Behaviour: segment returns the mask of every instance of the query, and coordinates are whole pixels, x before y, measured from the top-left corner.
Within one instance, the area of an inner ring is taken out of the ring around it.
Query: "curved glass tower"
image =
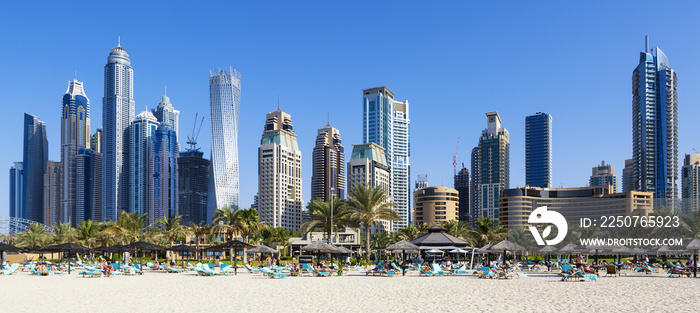
[[[131,211],[137,214],[149,213],[149,204],[150,160],[152,152],[151,143],[160,124],[152,113],[147,111],[142,111],[131,124],[129,131],[130,135],[129,166],[129,186],[130,192],[129,203]]]
[[[209,193],[214,196],[209,196],[208,215],[207,221],[211,221],[213,210],[227,206],[237,208],[239,204],[239,175],[238,152],[238,142],[237,137],[238,133],[241,87],[241,74],[230,68],[227,70],[210,71],[210,108],[212,157],[211,164],[210,186]],[[214,187],[213,193],[210,187]]]
[[[116,221],[119,211],[129,211],[128,182],[128,137],[127,129],[134,117],[133,82],[133,72],[127,52],[119,45],[111,50],[108,58],[108,62],[104,68],[103,126],[103,139],[102,143],[103,157],[103,220],[109,219]]]
[[[77,156],[79,150],[89,148],[90,138],[90,119],[89,100],[86,95],[83,88],[83,83],[75,79],[69,82],[68,89],[62,100],[61,133],[61,153],[60,176],[61,182],[59,220],[62,222],[71,222],[74,228],[81,219],[76,214],[77,196],[76,172]]]

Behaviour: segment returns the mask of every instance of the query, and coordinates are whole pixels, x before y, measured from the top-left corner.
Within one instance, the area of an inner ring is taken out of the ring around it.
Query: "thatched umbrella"
[[[204,250],[215,251],[224,251],[233,249],[233,253],[230,253],[230,259],[233,264],[233,255],[236,254],[238,249],[250,249],[255,247],[242,241],[236,240],[232,240],[215,246],[210,247]],[[234,275],[237,275],[237,260],[234,266]]]
[[[167,248],[168,251],[179,252],[181,256],[181,267],[184,268],[184,260],[183,256],[185,252],[189,252],[190,253],[195,252],[198,250],[196,248],[188,245],[178,245]]]
[[[697,253],[700,249],[700,239],[694,238],[696,239],[691,240],[685,247],[686,250],[693,251],[693,262],[694,260],[693,273],[694,277],[697,277],[697,270],[698,264]]]
[[[3,265],[5,261],[4,258],[4,252],[19,252],[21,249],[17,247],[7,244],[0,242],[0,269],[4,269],[4,265]]]
[[[69,254],[72,252],[80,253],[78,252],[88,252],[92,250],[85,246],[70,242],[66,243],[60,244],[50,246],[40,249],[40,251],[51,252],[66,252]],[[68,274],[70,274],[71,269],[70,262],[70,258],[68,261]]]
[[[340,251],[335,247],[326,243],[319,241],[315,241],[317,242],[312,242],[312,243],[301,248],[302,251],[316,252],[317,253],[317,257],[318,259],[318,254],[323,253],[328,253],[330,254],[335,253],[339,253]]]
[[[549,253],[558,251],[557,250],[557,248],[553,246],[548,245],[538,250],[539,253],[543,253],[545,258],[545,263],[548,269],[548,271],[550,270],[550,266]]]
[[[672,252],[671,251],[670,249],[667,245],[663,245],[651,250],[655,254],[658,256],[662,256],[663,262],[663,268],[666,268],[666,265],[668,253]]]
[[[506,252],[509,251],[523,251],[527,250],[527,249],[517,244],[507,240],[508,239],[505,239],[500,242],[496,244],[491,247],[491,250],[496,251],[504,250],[503,251],[504,262],[505,264],[506,256]]]
[[[594,251],[594,261],[597,265],[598,263],[598,256],[599,252],[605,250],[610,249],[610,246],[602,245],[591,244],[586,246],[585,245],[585,249],[590,251]]]
[[[575,244],[571,243],[570,243],[557,250],[560,254],[568,254],[570,260],[573,253],[584,252],[588,251],[579,246]]]
[[[166,250],[166,248],[162,246],[157,245],[143,241],[138,241],[125,246],[127,248],[136,250],[141,252],[141,257],[139,261],[139,267],[141,270],[142,266],[143,251],[157,251],[162,251]],[[157,261],[157,254],[156,256],[156,263]]]
[[[621,245],[619,246],[615,246],[611,247],[611,252],[616,254],[617,256],[617,263],[620,264],[621,262],[621,254],[625,254],[634,252],[629,248]],[[618,265],[618,267],[621,267],[621,265]]]
[[[386,248],[386,250],[391,251],[402,251],[402,275],[406,276],[405,275],[405,267],[406,269],[405,263],[406,263],[405,259],[405,255],[406,251],[419,251],[420,247],[416,245],[409,242],[405,240],[402,240]]]

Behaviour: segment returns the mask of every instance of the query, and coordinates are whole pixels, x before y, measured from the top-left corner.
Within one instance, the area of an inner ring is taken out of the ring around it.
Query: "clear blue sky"
[[[554,181],[557,186],[585,186],[592,168],[602,160],[615,165],[619,177],[626,158],[631,158],[631,74],[644,47],[644,35],[650,35],[651,46],[658,46],[668,55],[671,66],[678,72],[680,156],[700,147],[696,138],[700,80],[698,3],[587,1],[583,3],[530,1],[413,3],[337,2],[255,2],[223,1],[219,3],[125,1],[94,4],[66,1],[27,4],[17,0],[0,4],[0,92],[3,96],[0,132],[5,134],[4,151],[0,156],[0,217],[8,214],[8,171],[13,162],[22,160],[22,113],[37,114],[48,125],[50,160],[59,160],[61,99],[76,71],[90,99],[93,131],[102,124],[103,66],[118,37],[132,59],[136,113],[157,106],[166,85],[173,104],[180,112],[181,136],[190,133],[196,111],[208,117],[208,70],[231,66],[242,73],[241,122],[239,132],[241,206],[249,206],[257,189],[257,152],[266,113],[275,110],[279,94],[281,109],[291,114],[303,156],[304,202],[310,198],[311,155],[317,130],[325,125],[328,113],[333,126],[339,129],[349,157],[352,145],[361,143],[361,89],[385,85],[395,91],[397,100],[410,100],[412,181],[419,174],[427,174],[431,185],[453,186],[452,158],[460,136],[459,162],[469,166],[469,155],[486,123],[484,112],[497,110],[511,136],[511,187],[524,185],[524,117],[538,111],[553,114]],[[208,158],[210,148],[209,125],[206,121],[199,140]]]

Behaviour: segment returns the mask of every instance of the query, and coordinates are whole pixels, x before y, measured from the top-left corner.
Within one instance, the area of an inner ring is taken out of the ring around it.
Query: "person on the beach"
[[[578,255],[575,259],[574,263],[578,269],[579,268],[582,272],[583,270],[583,266],[584,260],[583,262],[583,257],[582,255]]]
[[[106,276],[106,277],[110,277],[111,275],[112,269],[113,271],[113,267],[110,263],[108,266],[107,264],[106,273],[105,272]]]
[[[266,264],[268,267],[271,266],[272,260],[270,256],[269,255],[266,259]]]

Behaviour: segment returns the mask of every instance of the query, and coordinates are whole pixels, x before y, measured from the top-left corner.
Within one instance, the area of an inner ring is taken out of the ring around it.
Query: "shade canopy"
[[[263,244],[262,244],[258,246],[247,250],[248,253],[273,253],[277,252],[277,251]]]
[[[446,229],[438,225],[428,228],[428,233],[409,242],[420,247],[430,247],[449,246],[465,248],[469,247],[468,243],[460,239],[446,233]]]
[[[585,249],[584,248],[572,243],[570,243],[557,250],[556,251],[563,254],[581,252],[585,252],[589,251]],[[552,246],[547,246],[550,247]]]
[[[341,254],[353,254],[354,252],[354,251],[342,246],[334,246],[336,245],[332,246],[337,249]]]
[[[666,245],[664,245],[652,250],[652,252],[659,254],[665,254],[671,252],[670,248]]]
[[[162,251],[166,250],[166,248],[158,245],[143,241],[139,241],[130,244],[125,247],[138,250],[158,251]]]
[[[469,251],[461,249],[462,248],[455,248],[457,249],[450,250],[449,253],[468,253]]]
[[[318,252],[323,253],[340,253],[340,251],[335,247],[326,243],[319,241],[317,241],[312,243],[301,248],[302,251]]]
[[[178,245],[167,248],[167,250],[177,252],[196,252],[197,250],[196,248],[188,245],[183,245]]]
[[[692,239],[685,247],[685,249],[688,250],[696,251],[700,250],[700,239]]]
[[[91,249],[85,246],[79,244],[68,242],[69,243],[58,244],[39,249],[39,251],[46,252],[86,252],[91,251]]]
[[[443,251],[436,249],[430,249],[432,250],[427,250],[426,253],[443,253]]]
[[[391,245],[386,248],[387,251],[396,251],[409,250],[414,251],[419,250],[420,247],[405,240],[401,240],[401,241]]]
[[[112,253],[125,251],[136,250],[133,248],[131,248],[125,245],[115,245],[111,246],[103,246],[92,249],[96,251],[110,252]]]
[[[250,249],[255,247],[251,245],[238,240],[232,240],[227,242],[214,246],[204,249],[204,250],[215,251],[221,251],[233,249],[241,249],[245,248]]]
[[[540,253],[548,253],[557,252],[558,250],[557,248],[553,246],[548,245],[544,247],[538,250],[536,250]]]
[[[0,242],[0,252],[18,252],[22,249],[11,245]]]
[[[483,253],[491,252],[492,244],[487,244],[477,250],[478,252]]]
[[[491,250],[498,251],[506,250],[509,251],[523,251],[527,250],[527,249],[517,244],[507,240],[508,239],[505,239],[500,242],[496,244],[491,247]]]

